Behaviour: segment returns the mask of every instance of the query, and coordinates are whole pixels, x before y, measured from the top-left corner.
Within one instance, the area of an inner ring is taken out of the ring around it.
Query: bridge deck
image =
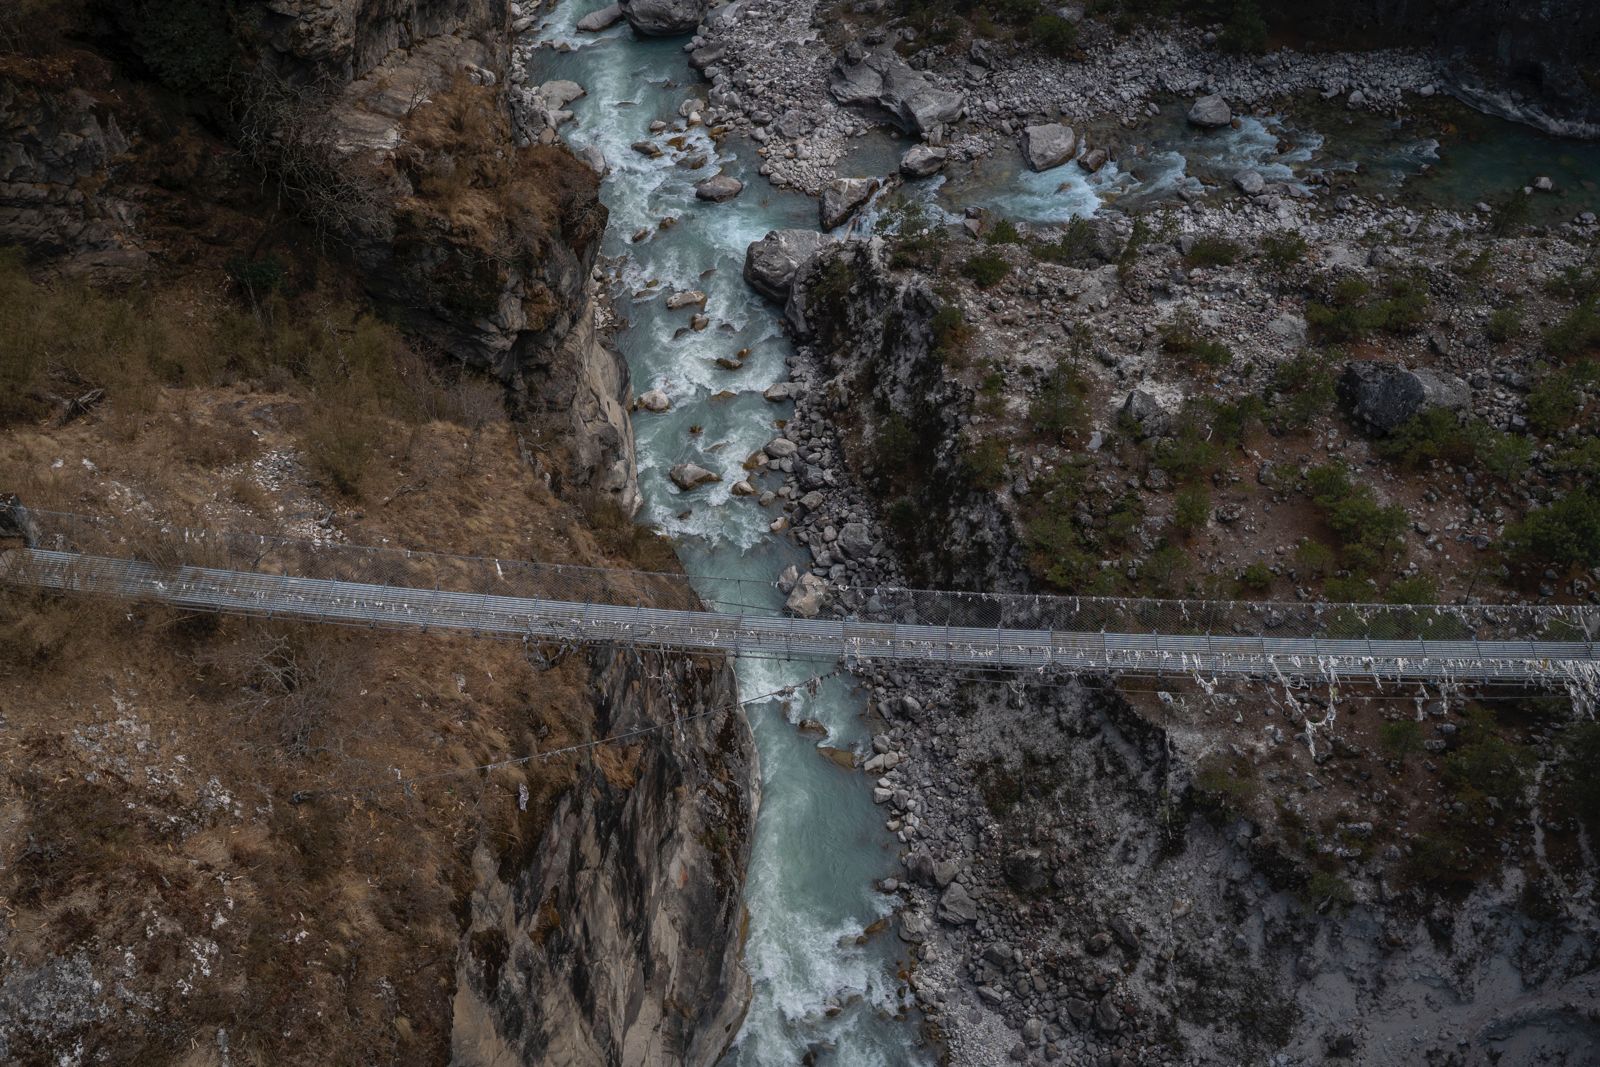
[[[1061,669],[1174,675],[1339,676],[1386,681],[1450,679],[1465,681],[1527,681],[1556,679],[1600,670],[1600,645],[1593,641],[1475,640],[1382,640],[1234,635],[1172,635],[932,626],[572,602],[193,567],[166,569],[138,561],[36,549],[12,551],[0,558],[0,581],[119,598],[154,600],[192,609],[261,617],[288,617],[351,625],[583,643],[619,643],[675,650],[721,650],[739,655],[807,659],[903,660],[1011,670]]]

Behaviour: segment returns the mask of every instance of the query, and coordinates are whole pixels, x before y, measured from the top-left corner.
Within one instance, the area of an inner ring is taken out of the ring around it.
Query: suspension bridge
[[[535,563],[172,527],[144,528],[135,535],[81,515],[31,511],[10,517],[19,544],[0,554],[0,582],[68,593],[158,602],[194,611],[568,644],[621,644],[684,652],[719,651],[739,656],[851,662],[898,661],[1017,672],[1065,671],[1137,675],[1391,682],[1522,683],[1593,692],[1600,673],[1600,609],[1582,606],[1468,605],[1405,606],[1079,598],[840,587],[826,589],[817,618],[786,613],[774,583]]]

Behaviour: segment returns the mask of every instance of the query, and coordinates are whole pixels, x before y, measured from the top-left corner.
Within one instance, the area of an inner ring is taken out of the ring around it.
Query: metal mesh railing
[[[693,576],[490,558],[121,521],[33,509],[14,514],[12,525],[27,525],[33,547],[146,562],[169,568],[192,566],[386,586],[596,604],[694,610],[702,604],[713,611],[756,617],[781,615],[782,597],[773,582],[713,576]],[[1220,635],[1390,641],[1537,641],[1592,642],[1600,640],[1600,607],[1585,605],[1392,605],[1074,597],[832,586],[824,598],[825,615],[872,623],[996,630],[1175,635]]]

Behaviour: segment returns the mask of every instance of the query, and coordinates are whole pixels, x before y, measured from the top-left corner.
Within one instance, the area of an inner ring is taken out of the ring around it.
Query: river
[[[569,78],[588,89],[564,134],[574,147],[597,146],[613,168],[600,193],[611,215],[603,253],[616,277],[614,300],[624,324],[615,339],[629,361],[636,394],[657,387],[671,396],[670,412],[635,416],[645,521],[670,535],[688,573],[769,583],[743,586],[763,609],[781,606],[771,582],[788,564],[810,565],[797,546],[767,531],[777,512],[729,493],[745,458],[773,437],[790,407],[764,401],[761,390],[788,377],[789,344],[776,311],[742,282],[745,248],[773,228],[817,226],[815,202],[774,188],[757,174],[754,145],[729,139],[718,145],[699,127],[671,146],[675,131],[650,134],[652,120],[675,121],[680,102],[704,93],[677,40],[637,40],[625,24],[599,36],[574,32],[575,21],[605,0],[568,0],[549,14],[542,38],[558,47],[539,50],[531,73],[536,82]],[[872,885],[896,870],[896,843],[870,799],[868,781],[819,754],[816,736],[800,734],[793,723],[808,717],[826,724],[830,746],[846,748],[866,742],[865,701],[845,678],[833,677],[809,692],[747,709],[760,754],[763,790],[746,892],[750,920],[745,960],[755,982],[754,1001],[728,1062],[734,1065],[794,1065],[810,1051],[817,1062],[867,1066],[917,1063],[918,1029],[904,1008],[903,946],[890,930],[856,943],[866,927],[889,914],[892,902]],[[818,665],[742,660],[736,665],[741,693],[747,697],[811,679]],[[720,168],[747,182],[742,195],[721,205],[696,201],[693,184]],[[667,477],[671,466],[691,461],[723,474],[723,482],[682,494]],[[689,330],[693,308],[666,310],[665,294],[690,288],[705,291],[709,328]],[[646,139],[665,152],[653,160],[630,146]],[[748,350],[741,369],[728,370],[715,361]],[[707,161],[697,169],[679,163],[699,154]],[[655,229],[665,217],[679,220],[667,230]],[[633,235],[648,228],[654,236],[634,243]]]

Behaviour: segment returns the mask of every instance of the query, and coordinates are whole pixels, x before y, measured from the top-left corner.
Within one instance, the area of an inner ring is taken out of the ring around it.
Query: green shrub
[[[1528,224],[1532,216],[1532,197],[1518,189],[1499,198],[1493,205],[1494,209],[1490,216],[1489,226],[1491,233],[1498,237],[1504,237],[1514,234]]]
[[[1039,392],[1030,405],[1029,417],[1034,429],[1049,439],[1059,440],[1070,432],[1086,425],[1086,407],[1087,385],[1080,371],[1068,365],[1058,364],[1046,377]]]
[[[1379,728],[1379,745],[1387,757],[1394,760],[1402,760],[1423,750],[1423,738],[1421,724],[1412,719],[1401,719],[1382,723]]]
[[[1267,235],[1262,242],[1262,255],[1264,264],[1274,271],[1281,273],[1300,263],[1304,258],[1308,250],[1308,243],[1300,233],[1290,230],[1279,230]]]
[[[966,320],[960,307],[953,303],[945,303],[931,318],[931,328],[933,336],[933,352],[943,363],[958,363],[972,340],[973,330]]]
[[[1256,561],[1244,569],[1239,576],[1238,581],[1241,588],[1249,594],[1258,596],[1264,594],[1271,588],[1273,576],[1270,570],[1264,562]]]
[[[1171,323],[1161,328],[1160,335],[1164,351],[1201,365],[1214,369],[1227,366],[1233,360],[1233,352],[1225,344],[1205,337],[1199,331],[1195,317],[1183,311]]]
[[[1232,814],[1241,814],[1247,811],[1259,792],[1259,786],[1254,777],[1254,769],[1243,759],[1211,756],[1201,762],[1194,779],[1194,785],[1203,801]]]
[[[1600,723],[1591,721],[1578,723],[1568,728],[1562,737],[1563,759],[1561,765],[1568,779],[1573,809],[1592,829],[1600,828],[1600,774],[1595,774],[1595,768],[1600,766]]]
[[[138,55],[163,83],[180,92],[225,95],[233,72],[241,57],[231,20],[229,5],[206,0],[148,0],[129,4],[120,16],[128,41]]]
[[[1490,316],[1485,328],[1486,335],[1492,340],[1501,343],[1507,342],[1520,335],[1523,327],[1521,309],[1515,305],[1508,305],[1498,309]]]
[[[1481,811],[1490,810],[1486,802],[1491,796],[1503,804],[1512,804],[1520,799],[1525,775],[1532,761],[1532,753],[1499,737],[1492,714],[1484,709],[1474,709],[1468,713],[1461,727],[1462,743],[1457,750],[1448,754],[1444,762],[1443,781],[1457,799]]]
[[[1256,0],[1233,0],[1230,12],[1218,40],[1218,44],[1223,50],[1237,54],[1259,54],[1265,52],[1268,44],[1268,27]]]
[[[1173,522],[1179,532],[1187,535],[1205,526],[1209,520],[1211,509],[1211,498],[1209,490],[1204,483],[1198,483],[1180,490],[1174,499]]]
[[[1009,274],[1011,267],[1002,255],[991,252],[970,256],[963,265],[962,272],[981,288],[988,289],[997,284]]]
[[[1009,219],[1002,218],[991,229],[985,237],[986,242],[991,245],[1014,244],[1021,242],[1021,235],[1015,223]]]
[[[963,462],[966,472],[974,484],[985,489],[998,489],[1004,482],[1007,470],[1008,451],[1005,443],[999,439],[989,438],[967,448],[963,457]]]
[[[317,405],[308,421],[304,436],[306,454],[313,467],[337,491],[350,497],[359,497],[363,489],[367,472],[380,438],[380,425],[370,412],[361,410],[360,406],[329,399]]]
[[[1202,235],[1195,240],[1184,259],[1185,264],[1190,268],[1227,266],[1235,264],[1242,255],[1242,249],[1238,244],[1226,238],[1215,235]]]
[[[1502,480],[1511,481],[1525,473],[1531,454],[1531,445],[1527,438],[1495,430],[1480,420],[1464,419],[1445,409],[1435,408],[1419,414],[1402,425],[1378,446],[1378,450],[1384,457],[1414,470],[1437,460],[1460,465],[1472,465]]]
[[[1273,374],[1272,389],[1287,400],[1275,406],[1271,413],[1275,424],[1301,430],[1332,409],[1336,398],[1335,378],[1332,361],[1318,353],[1305,352],[1279,364]]]
[[[1321,510],[1330,528],[1339,539],[1341,555],[1345,563],[1357,577],[1365,576],[1388,566],[1404,550],[1403,536],[1408,524],[1404,510],[1396,505],[1381,505],[1371,485],[1353,483],[1344,464],[1334,463],[1311,469],[1307,477],[1313,500]]]
[[[1327,302],[1310,302],[1307,306],[1307,322],[1326,340],[1340,343],[1360,340],[1376,331],[1402,333],[1415,330],[1425,322],[1432,301],[1426,282],[1421,276],[1400,275],[1387,278],[1381,292],[1359,277],[1347,277],[1336,285]]]
[[[1046,13],[1035,16],[1029,26],[1029,38],[1033,44],[1046,54],[1059,58],[1069,57],[1076,50],[1078,41],[1078,30],[1075,24],[1056,14]]]
[[[1313,578],[1325,577],[1333,571],[1336,562],[1334,550],[1321,542],[1306,538],[1297,545],[1295,557],[1297,567]]]
[[[1559,360],[1568,360],[1600,348],[1600,301],[1589,299],[1579,304],[1544,335],[1545,347],[1549,354]]]
[[[1564,569],[1574,566],[1594,568],[1600,565],[1600,495],[1594,488],[1582,488],[1549,505],[1532,511],[1522,520],[1508,527],[1503,540],[1513,558],[1532,567],[1552,566]]]
[[[1301,901],[1306,907],[1319,911],[1328,910],[1341,913],[1356,901],[1354,891],[1350,883],[1336,873],[1314,869],[1299,893]]]
[[[1408,578],[1397,579],[1389,585],[1385,598],[1389,603],[1399,605],[1430,605],[1439,603],[1438,588],[1431,577],[1419,574]]]
[[[1094,227],[1087,219],[1073,219],[1053,242],[1033,241],[1029,243],[1029,251],[1037,260],[1071,266],[1083,265],[1096,260],[1099,252]]]

